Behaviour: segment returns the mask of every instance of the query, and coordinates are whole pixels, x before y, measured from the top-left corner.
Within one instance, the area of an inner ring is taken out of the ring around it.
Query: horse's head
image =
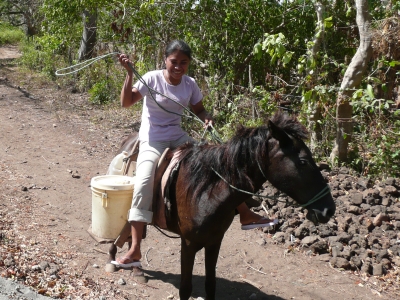
[[[271,136],[268,142],[269,154],[268,179],[272,184],[292,198],[300,205],[308,210],[306,217],[315,223],[326,223],[334,215],[336,207],[328,186],[313,159],[310,151],[303,141],[307,134],[307,129],[293,118],[278,113],[269,124],[269,129]]]

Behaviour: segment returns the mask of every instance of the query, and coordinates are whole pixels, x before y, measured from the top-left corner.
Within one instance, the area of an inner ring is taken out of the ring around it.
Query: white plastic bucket
[[[124,176],[120,175],[106,175],[94,177],[91,181],[92,201],[92,234],[100,238],[112,239],[116,239],[120,233],[127,221],[128,212],[131,206],[135,177]]]

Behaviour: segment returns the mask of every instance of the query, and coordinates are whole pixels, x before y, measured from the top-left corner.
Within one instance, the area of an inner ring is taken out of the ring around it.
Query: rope
[[[177,115],[181,117],[186,117],[200,122],[204,124],[202,120],[188,108],[177,101],[162,93],[148,86],[144,79],[129,62],[128,65],[132,71],[139,81],[149,89],[152,100],[156,103],[158,107],[167,112],[173,114]],[[84,69],[94,63],[109,56],[117,55],[122,53],[117,52],[114,52],[99,56],[71,66],[57,70],[55,73],[58,76],[63,76],[72,74]],[[189,115],[180,114],[166,109],[155,100],[153,93],[158,94],[172,101],[182,107]],[[209,124],[204,130],[203,137],[207,129],[211,136],[211,139],[218,143],[222,143],[222,140],[212,124]],[[62,72],[66,70],[68,72]]]
[[[227,185],[233,189],[246,194],[258,197],[267,198],[273,200],[275,200],[279,202],[288,203],[288,201],[283,201],[278,199],[274,197],[266,196],[246,191],[238,188],[232,185],[224,178],[213,168],[211,168]],[[319,200],[330,193],[330,189],[328,185],[326,185],[321,191],[310,200],[307,203],[303,204],[296,203],[295,205],[298,206],[305,208],[315,202]]]
[[[71,66],[57,70],[55,73],[55,75],[59,76],[63,76],[72,74],[84,69],[85,68],[96,62],[109,56],[120,54],[121,53],[116,52],[112,52],[107,54],[90,59],[89,59],[85,61]],[[65,73],[61,71],[66,71],[69,70],[73,70]],[[82,66],[77,69],[74,69],[79,66]]]
[[[153,224],[153,228],[154,227],[161,233],[165,236],[169,238],[181,238],[181,236],[172,236],[165,233],[162,229],[157,226],[158,225]]]
[[[149,89],[151,97],[160,108],[167,112],[177,115],[181,117],[186,117],[197,120],[204,124],[204,122],[188,108],[177,101],[162,93],[148,86],[144,79],[142,77],[130,63],[128,64],[133,73],[138,79],[142,83]],[[58,76],[63,76],[75,73],[106,57],[120,54],[122,53],[117,52],[114,52],[99,56],[71,66],[57,70],[55,73]],[[179,105],[186,111],[189,113],[189,116],[170,111],[166,109],[155,100],[153,93],[158,94],[170,100]],[[212,168],[213,171],[225,182],[232,188],[241,192],[254,196],[269,198],[278,201],[287,203],[287,201],[282,201],[275,198],[270,197],[252,193],[237,188],[233,186],[224,178],[217,172]],[[330,192],[328,184],[323,190],[305,204],[298,204],[298,206],[305,207],[317,201],[326,195]],[[219,143],[223,143],[214,127],[210,124],[204,129],[203,137],[208,130],[211,135],[212,139]],[[259,164],[258,164],[261,171],[264,177],[266,177],[261,169]],[[65,73],[62,71],[67,71]]]

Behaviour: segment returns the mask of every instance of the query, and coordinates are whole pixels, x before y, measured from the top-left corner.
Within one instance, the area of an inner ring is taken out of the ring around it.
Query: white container
[[[123,175],[126,163],[124,160],[124,158],[128,157],[128,153],[129,152],[123,151],[122,152],[114,157],[109,166],[107,173],[107,175]]]
[[[120,233],[127,221],[128,212],[131,206],[135,177],[122,176],[118,175],[106,175],[94,177],[91,181],[92,201],[92,234],[100,238],[111,239],[116,239]]]

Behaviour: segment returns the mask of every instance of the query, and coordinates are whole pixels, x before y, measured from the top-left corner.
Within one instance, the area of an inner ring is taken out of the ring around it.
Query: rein
[[[278,201],[279,202],[288,203],[288,201],[283,201],[276,198],[253,193],[238,188],[232,185],[224,178],[213,168],[211,168],[226,184],[233,189],[243,193],[248,194],[253,196],[266,198]],[[330,189],[329,185],[326,185],[322,190],[306,203],[304,204],[295,203],[294,205],[305,208],[310,205],[321,199],[330,193]],[[259,164],[260,172],[265,176],[261,169]]]

